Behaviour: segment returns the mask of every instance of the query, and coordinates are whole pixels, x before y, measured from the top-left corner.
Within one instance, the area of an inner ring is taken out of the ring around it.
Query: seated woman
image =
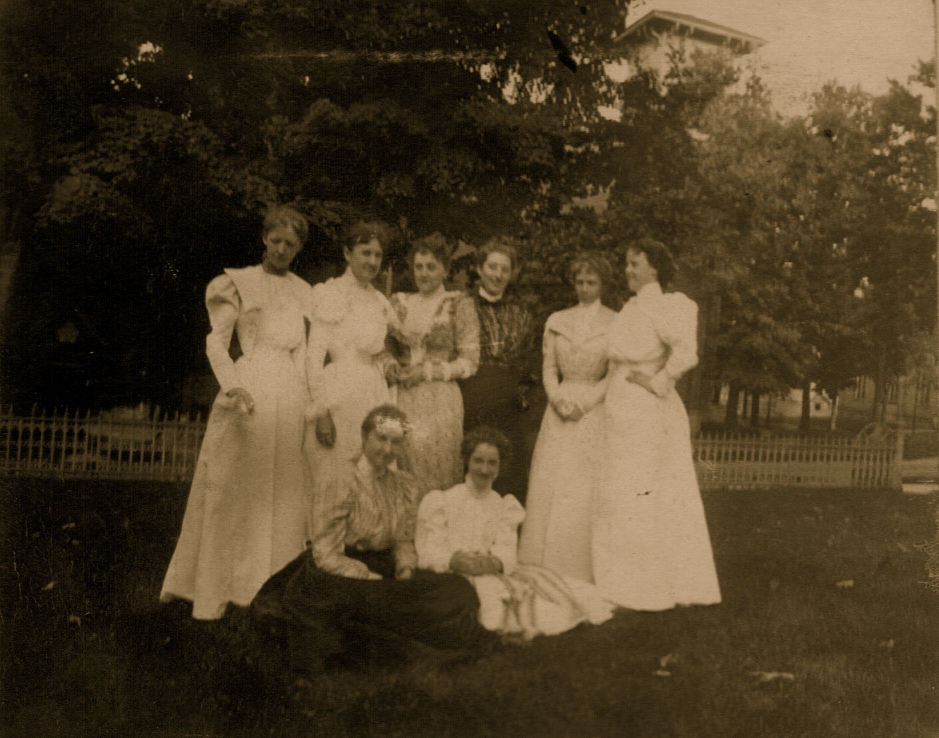
[[[267,581],[251,605],[255,613],[270,621],[286,624],[291,664],[298,670],[314,673],[322,669],[328,657],[342,653],[347,636],[378,635],[397,643],[414,641],[439,649],[471,649],[486,643],[488,634],[477,623],[478,599],[471,585],[460,576],[416,570],[417,561],[413,538],[418,492],[412,475],[394,468],[404,440],[408,418],[395,406],[382,405],[369,412],[362,424],[362,455],[325,477],[312,504],[312,547]]]
[[[505,435],[493,428],[480,427],[464,436],[461,450],[467,470],[466,481],[447,490],[429,492],[420,504],[415,540],[419,566],[439,573],[452,572],[466,576],[475,588],[480,600],[479,621],[487,630],[528,640],[538,635],[558,634],[585,622],[599,624],[612,617],[613,605],[601,597],[593,585],[571,578],[566,578],[540,566],[517,564],[518,528],[526,514],[516,498],[510,495],[502,496],[491,487],[509,454],[509,442]]]

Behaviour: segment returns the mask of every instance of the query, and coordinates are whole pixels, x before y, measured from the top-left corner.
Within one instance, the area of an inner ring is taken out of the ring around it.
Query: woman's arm
[[[443,379],[464,379],[475,375],[478,369],[480,354],[480,325],[474,302],[468,296],[460,295],[455,298],[454,313],[454,327],[457,358],[443,365]]]
[[[444,491],[434,490],[426,494],[420,504],[418,510],[415,537],[415,544],[419,567],[441,573],[449,571],[454,549],[449,539],[448,520]]]
[[[506,574],[512,574],[517,564],[518,529],[525,517],[525,512],[523,507],[513,495],[505,495],[501,500],[501,510],[498,520],[493,543],[488,553],[497,559],[501,564],[501,571]]]
[[[232,337],[241,307],[240,297],[233,281],[227,274],[223,274],[210,281],[206,291],[206,303],[211,329],[206,339],[206,352],[210,365],[222,391],[227,394],[242,385],[237,370],[229,352]]]
[[[676,381],[698,363],[697,346],[697,304],[681,293],[673,293],[664,296],[664,308],[654,321],[655,328],[660,339],[668,348],[668,355],[664,365],[650,380],[651,391],[660,396],[664,396],[673,388]]]

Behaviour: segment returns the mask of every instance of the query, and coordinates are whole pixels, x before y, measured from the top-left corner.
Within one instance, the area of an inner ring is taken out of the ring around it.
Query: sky
[[[869,92],[877,94],[886,91],[889,77],[905,82],[912,72],[918,59],[932,59],[935,43],[932,0],[636,0],[630,9],[629,23],[634,22],[651,10],[663,10],[684,13],[725,25],[766,40],[767,44],[753,56],[761,75],[782,107],[798,107],[798,99],[833,78],[849,86],[859,84]]]

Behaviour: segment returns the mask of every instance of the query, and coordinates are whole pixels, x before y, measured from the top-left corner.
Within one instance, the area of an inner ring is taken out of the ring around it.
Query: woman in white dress
[[[301,447],[304,429],[303,408],[307,399],[304,364],[312,291],[310,285],[288,270],[308,235],[306,218],[289,206],[271,210],[264,222],[262,234],[265,250],[263,264],[242,269],[228,269],[209,284],[205,299],[212,329],[207,338],[207,355],[221,389],[212,407],[192,484],[181,532],[162,587],[160,600],[185,599],[193,603],[192,617],[207,620],[221,618],[229,602],[246,607],[266,580],[303,550],[305,542],[305,498]],[[228,352],[233,333],[237,333],[242,355],[234,362]]]
[[[435,490],[425,496],[419,507],[415,540],[419,567],[440,573],[452,572],[467,577],[475,588],[480,601],[479,622],[486,629],[504,635],[528,640],[538,635],[555,635],[585,622],[599,624],[612,617],[614,606],[590,584],[564,577],[543,567],[516,563],[517,528],[525,517],[524,509],[513,495],[500,496],[492,487],[509,452],[509,442],[504,434],[493,428],[481,427],[466,433],[461,448],[467,471],[465,481],[445,491]]]
[[[602,290],[611,283],[612,269],[603,255],[584,253],[574,257],[567,274],[576,289],[578,305],[551,314],[546,323],[543,341],[543,384],[549,399],[533,454],[528,487],[527,514],[520,540],[519,560],[524,563],[542,565],[556,572],[588,582],[593,582],[591,543],[591,512],[598,485],[603,448],[602,404],[607,366],[607,342],[609,326],[617,313],[601,304]]]
[[[682,605],[719,603],[720,593],[705,516],[693,464],[689,425],[685,408],[675,389],[675,381],[697,364],[697,305],[683,294],[662,292],[675,273],[669,249],[653,239],[641,239],[628,246],[626,276],[633,296],[612,322],[609,340],[609,376],[604,408],[606,438],[603,470],[593,527],[593,566],[596,585],[614,602],[629,609],[659,611]]]
[[[390,230],[384,223],[358,223],[350,229],[343,250],[347,266],[343,275],[313,287],[314,315],[310,333],[307,372],[311,401],[308,415],[315,425],[315,434],[308,435],[305,444],[305,455],[310,467],[310,477],[315,482],[329,476],[330,471],[342,468],[361,451],[361,424],[370,410],[392,400],[388,382],[396,380],[398,365],[385,350],[387,331],[394,318],[388,299],[372,285],[380,270],[384,248],[390,239]]]
[[[460,446],[463,434],[463,399],[456,380],[474,376],[479,362],[479,324],[473,301],[462,292],[445,290],[443,282],[450,265],[450,248],[443,236],[437,233],[415,241],[408,258],[418,291],[414,293],[396,293],[390,300],[399,323],[391,329],[392,344],[403,365],[398,376],[397,404],[409,417],[410,470],[416,478],[421,495],[432,489],[445,489],[457,483],[463,476]]]

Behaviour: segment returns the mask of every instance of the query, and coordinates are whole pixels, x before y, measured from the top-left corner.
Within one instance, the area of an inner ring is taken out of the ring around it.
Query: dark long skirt
[[[266,582],[252,603],[252,609],[262,621],[285,630],[290,664],[296,671],[317,673],[329,659],[355,648],[394,650],[399,657],[406,658],[410,643],[416,650],[477,651],[492,646],[492,636],[478,624],[479,600],[471,584],[463,577],[420,570],[409,580],[394,580],[394,563],[390,552],[348,552],[385,577],[381,580],[364,580],[338,576],[318,569],[310,552],[306,551]]]
[[[512,445],[512,457],[508,464],[503,466],[495,486],[500,493],[513,495],[524,505],[526,498],[529,469],[535,441],[544,406],[539,393],[533,393],[529,399],[535,406],[526,408],[522,406],[519,393],[520,373],[514,369],[497,366],[481,366],[476,375],[460,382],[464,403],[464,430],[468,431],[480,425],[490,425],[505,433]]]

